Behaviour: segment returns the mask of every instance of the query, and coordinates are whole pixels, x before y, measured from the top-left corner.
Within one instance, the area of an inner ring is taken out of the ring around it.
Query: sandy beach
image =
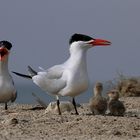
[[[61,116],[54,114],[49,113],[45,115],[45,109],[31,110],[36,105],[14,104],[10,104],[8,111],[3,110],[3,105],[0,105],[0,140],[57,140],[140,140],[140,97],[126,97],[121,99],[124,103],[127,109],[124,117],[109,116],[93,115],[90,112],[87,103],[81,105],[78,109],[80,115],[74,115],[73,112],[66,112]]]

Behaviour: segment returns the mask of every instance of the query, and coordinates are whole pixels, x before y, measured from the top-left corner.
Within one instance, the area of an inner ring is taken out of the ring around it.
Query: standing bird
[[[118,116],[123,116],[126,109],[125,110],[124,104],[120,101],[119,100],[119,94],[118,90],[111,90],[111,91],[107,93],[109,98],[108,107],[111,115]]]
[[[86,59],[86,53],[88,49],[93,47],[96,46],[104,46],[111,45],[111,42],[105,40],[99,39],[95,39],[86,35],[75,33],[77,34],[72,35],[69,41],[70,47],[70,57],[63,63],[59,65],[56,65],[46,70],[37,73],[37,72],[33,70],[29,65],[28,68],[30,75],[26,75],[15,72],[14,73],[20,76],[28,78],[31,78],[35,84],[45,91],[52,94],[56,96],[57,101],[58,113],[61,114],[61,111],[59,105],[60,104],[59,100],[59,96],[68,96],[72,97],[72,101],[76,113],[78,116],[78,112],[76,107],[76,103],[74,97],[78,95],[87,90],[88,86],[88,77]]]
[[[100,115],[100,114],[104,115],[107,109],[107,101],[103,96],[102,98],[102,93],[103,87],[102,83],[99,82],[95,84],[94,91],[94,97],[91,98],[89,102],[89,106],[92,113],[96,115]]]
[[[9,101],[14,102],[17,96],[17,94],[16,90],[14,86],[14,83],[10,74],[9,75],[8,64],[8,59],[10,52],[11,47],[12,49],[12,44],[10,42],[6,41],[0,41],[0,103],[5,103],[5,110],[7,110],[7,104]]]

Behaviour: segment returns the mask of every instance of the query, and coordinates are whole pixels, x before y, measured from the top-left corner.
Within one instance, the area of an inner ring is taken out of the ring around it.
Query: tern
[[[93,47],[96,46],[106,46],[111,45],[111,42],[106,40],[100,39],[95,39],[89,36],[83,34],[79,34],[75,33],[71,37],[69,41],[70,49],[70,56],[64,63],[57,65],[56,65],[46,70],[43,70],[39,72],[34,71],[29,65],[28,68],[30,75],[20,74],[22,73],[12,72],[16,74],[23,77],[32,79],[34,83],[40,87],[43,90],[47,92],[56,96],[57,102],[58,111],[59,115],[61,115],[61,111],[59,105],[60,104],[59,100],[59,96],[68,96],[72,97],[72,102],[74,106],[75,112],[77,115],[79,114],[76,107],[76,103],[74,97],[82,93],[87,90],[89,84],[87,68],[86,59],[86,53],[88,49]]]
[[[9,109],[7,108],[7,104],[9,101],[14,102],[17,96],[17,94],[16,89],[15,89],[13,80],[10,74],[9,75],[8,64],[8,59],[10,52],[11,47],[12,49],[12,44],[10,42],[6,41],[0,41],[0,103],[5,103],[5,110]]]

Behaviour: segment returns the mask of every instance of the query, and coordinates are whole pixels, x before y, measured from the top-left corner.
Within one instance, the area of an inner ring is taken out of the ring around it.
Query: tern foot
[[[61,115],[63,114],[61,114],[60,105],[59,107],[60,103],[58,99],[57,101],[58,114]]]
[[[61,112],[61,110],[60,112],[58,108],[58,115],[62,115]]]
[[[77,113],[76,111],[75,115],[79,115],[78,111]]]
[[[8,108],[7,103],[5,103],[5,110],[9,109]]]
[[[72,112],[71,115],[79,115],[78,111],[77,113],[75,112],[76,113]]]
[[[79,115],[79,114],[77,110],[75,99],[73,97],[72,103],[74,107],[75,111],[75,115]]]

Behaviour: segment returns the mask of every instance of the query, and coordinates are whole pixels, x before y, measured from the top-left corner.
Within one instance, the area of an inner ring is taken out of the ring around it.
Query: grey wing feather
[[[55,66],[43,72],[39,72],[38,75],[37,75],[32,78],[34,82],[35,83],[42,89],[45,91],[47,91],[47,92],[56,94],[57,93],[66,86],[66,81],[62,79],[63,71],[64,70],[63,67],[61,67],[58,65]]]
[[[61,77],[64,70],[64,68],[63,67],[59,65],[56,65],[46,70],[47,74],[47,77],[51,79],[52,77],[52,79],[55,78],[60,78]]]

